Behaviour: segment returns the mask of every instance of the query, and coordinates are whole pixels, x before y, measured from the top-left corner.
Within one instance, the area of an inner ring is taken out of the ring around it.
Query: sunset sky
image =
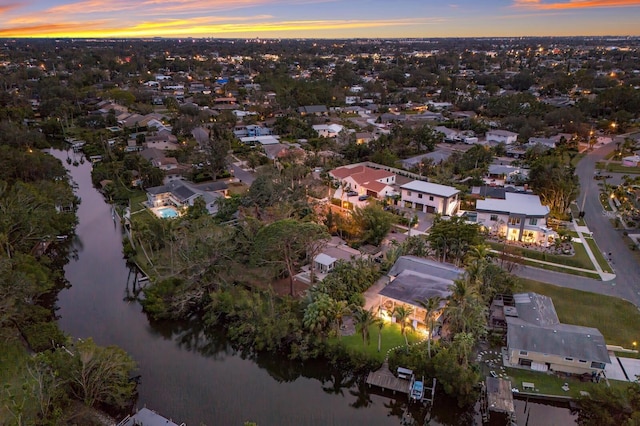
[[[180,37],[273,38],[432,37],[570,35],[640,35],[640,0],[454,0],[450,1],[428,0],[78,0],[0,0],[0,37]]]

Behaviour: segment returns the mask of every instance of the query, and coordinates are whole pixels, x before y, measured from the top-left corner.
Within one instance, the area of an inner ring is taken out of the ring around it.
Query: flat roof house
[[[514,306],[505,306],[505,317],[507,325],[507,340],[508,362],[515,367],[541,371],[556,371],[574,374],[599,374],[611,362],[603,335],[595,328],[560,323],[551,298],[535,293],[514,294]]]
[[[453,187],[417,180],[401,185],[401,200],[406,207],[429,213],[436,213],[449,216],[454,214],[459,206],[459,195],[460,191]]]
[[[553,230],[547,227],[546,220],[550,212],[550,208],[541,204],[539,196],[532,194],[523,194],[506,192],[504,199],[491,198],[476,201],[477,223],[488,229],[491,234],[497,235],[512,241],[521,241],[539,244],[545,246],[555,238],[556,234]]]

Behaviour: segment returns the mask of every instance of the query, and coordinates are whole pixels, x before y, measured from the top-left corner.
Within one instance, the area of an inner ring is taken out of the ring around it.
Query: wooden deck
[[[374,386],[389,390],[393,392],[400,392],[406,394],[410,394],[410,387],[411,383],[410,380],[400,379],[395,376],[389,369],[387,361],[385,361],[380,369],[369,373],[365,382],[370,386]]]

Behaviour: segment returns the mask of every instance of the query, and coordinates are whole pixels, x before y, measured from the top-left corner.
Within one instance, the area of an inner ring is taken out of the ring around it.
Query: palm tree
[[[363,339],[363,345],[367,346],[370,340],[369,328],[377,323],[380,319],[376,318],[374,313],[370,310],[367,310],[359,306],[354,312],[354,316],[356,328],[362,335]]]
[[[393,313],[400,325],[401,333],[404,338],[408,350],[408,341],[406,333],[406,329],[407,321],[413,312],[413,308],[403,305],[399,305],[394,308]]]
[[[440,309],[440,305],[442,301],[442,298],[438,296],[433,296],[427,299],[415,300],[425,311],[425,325],[427,325],[429,333],[428,336],[428,355],[431,359],[431,344],[433,329],[434,318],[434,314]]]
[[[339,339],[341,335],[340,332],[340,328],[342,325],[344,316],[349,314],[352,312],[348,305],[346,301],[342,300],[340,301],[334,301],[332,308],[332,314],[334,318],[333,322],[337,336]]]
[[[468,357],[472,349],[475,342],[474,337],[472,333],[463,332],[456,334],[453,340],[453,346],[455,351],[458,355],[460,365],[468,366]]]
[[[378,352],[382,351],[381,350],[381,332],[385,324],[384,321],[383,321],[378,318],[376,324],[378,328]]]

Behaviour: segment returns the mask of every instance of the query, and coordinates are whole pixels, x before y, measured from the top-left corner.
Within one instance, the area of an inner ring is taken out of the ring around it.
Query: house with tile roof
[[[337,168],[329,172],[329,176],[339,182],[342,188],[357,192],[360,195],[368,195],[375,198],[382,198],[386,196],[394,195],[395,191],[393,186],[396,182],[396,174],[385,170],[377,169],[362,165],[352,165]]]

